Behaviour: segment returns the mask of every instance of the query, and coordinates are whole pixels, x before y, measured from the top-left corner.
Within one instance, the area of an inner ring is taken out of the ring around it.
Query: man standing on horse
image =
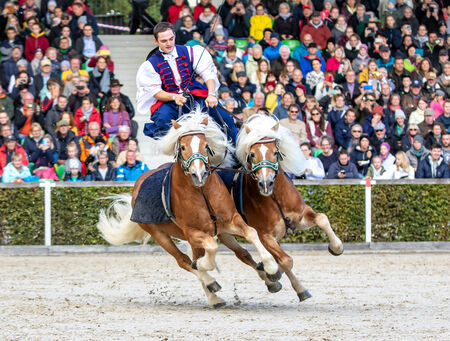
[[[188,47],[175,44],[175,33],[172,25],[166,22],[162,22],[154,27],[154,39],[158,47],[150,53],[146,60],[140,67],[137,73],[137,109],[141,112],[150,112],[152,122],[145,124],[144,134],[151,137],[163,136],[171,126],[171,120],[176,120],[180,113],[184,114],[192,111],[195,103],[199,103],[203,107],[207,107],[209,114],[225,131],[234,143],[238,131],[231,116],[218,106],[217,89],[220,85],[217,76],[217,70],[209,53],[201,46]],[[203,80],[204,84],[196,80],[196,74]]]

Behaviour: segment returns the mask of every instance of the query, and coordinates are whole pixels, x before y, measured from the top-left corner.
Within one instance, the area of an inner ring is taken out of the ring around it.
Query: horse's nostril
[[[273,187],[274,183],[274,181],[269,181],[268,186],[269,188]]]

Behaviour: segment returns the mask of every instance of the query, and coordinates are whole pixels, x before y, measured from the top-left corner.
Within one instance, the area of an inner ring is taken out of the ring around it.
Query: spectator
[[[23,106],[16,108],[15,115],[15,124],[20,133],[24,136],[29,135],[32,123],[36,122],[43,126],[44,118],[41,114],[40,106],[36,105],[34,102],[34,97],[32,93],[26,92],[22,97]]]
[[[273,29],[275,32],[279,34],[282,40],[291,40],[298,39],[299,35],[299,28],[298,23],[295,18],[290,11],[290,5],[286,2],[282,2],[279,7],[279,16],[274,20]]]
[[[67,109],[68,101],[66,97],[62,95],[59,95],[57,99],[56,105],[53,105],[52,107],[47,113],[45,117],[45,129],[48,133],[54,137],[56,133],[57,123],[60,119],[62,113]]]
[[[111,148],[111,145],[108,139],[101,135],[99,135],[94,139],[95,145],[89,151],[89,155],[84,162],[85,165],[90,173],[93,169],[93,165],[98,162],[99,154],[102,152],[107,152],[109,161],[115,167],[115,156]]]
[[[82,175],[80,170],[81,166],[81,164],[79,160],[75,159],[68,159],[65,166],[66,170],[64,178],[64,181],[71,182],[81,182],[85,180],[83,175]]]
[[[1,58],[1,62],[5,62],[7,60],[11,58],[11,54],[13,47],[17,47],[23,51],[24,46],[18,34],[18,33],[14,27],[10,26],[6,28],[6,35],[7,39],[3,40],[0,47]]]
[[[403,179],[414,179],[415,177],[414,172],[414,168],[410,164],[405,152],[400,151],[395,156],[396,160],[395,164],[390,167],[383,176],[383,179],[396,179],[394,180]]]
[[[379,68],[385,67],[389,72],[392,68],[394,63],[394,57],[391,56],[391,50],[386,45],[382,45],[379,50],[380,56],[379,60],[378,58],[377,60],[377,64]]]
[[[83,26],[82,36],[76,40],[75,45],[75,51],[86,61],[91,58],[95,57],[97,52],[103,44],[101,40],[93,33],[93,28],[91,24],[87,24]]]
[[[311,64],[312,70],[306,74],[306,83],[309,87],[314,95],[315,92],[316,94],[317,88],[316,88],[319,84],[323,84],[324,80],[324,73],[321,69],[321,64],[320,60],[316,59],[315,59],[311,61]]]
[[[331,101],[335,104],[333,105],[331,110],[328,112],[327,119],[331,125],[333,132],[338,122],[342,119],[343,119],[345,114],[348,109],[348,107],[345,103],[345,96],[342,94],[337,94],[333,96],[333,101]]]
[[[281,45],[279,51],[279,57],[275,58],[271,61],[271,69],[274,73],[276,77],[279,77],[280,75],[284,70],[289,61],[290,62],[294,63],[295,68],[300,68],[299,62],[290,57],[290,50],[288,46],[284,45]]]
[[[88,13],[85,8],[83,3],[78,0],[75,0],[72,5],[72,10],[73,12],[72,19],[70,22],[70,27],[73,34],[77,33],[79,29],[79,23],[85,21],[85,23],[91,25],[93,30],[93,35],[97,36],[99,32],[98,31],[98,27],[97,22],[94,16]]]
[[[48,59],[42,59],[40,63],[41,72],[34,77],[34,85],[36,92],[36,93],[40,98],[44,98],[46,94],[41,94],[42,90],[46,91],[47,89],[47,82],[51,79],[53,79],[57,81],[59,80],[59,76],[55,73],[51,73],[52,67],[51,61]]]
[[[17,141],[19,139],[18,132],[14,125],[9,120],[5,114],[4,112],[0,112],[0,146],[2,146],[8,136],[13,135]],[[6,123],[1,123],[3,121]],[[6,120],[5,117],[5,115],[6,116]]]
[[[444,129],[441,123],[437,122],[434,122],[431,131],[427,134],[425,136],[425,146],[428,150],[429,149],[435,144],[441,144],[441,141],[442,133]]]
[[[24,137],[22,144],[24,148],[27,153],[27,157],[30,162],[35,163],[38,157],[39,157],[40,151],[39,147],[42,142],[44,136],[44,132],[41,126],[37,123],[32,123],[29,135]]]
[[[444,161],[450,168],[450,132],[447,131],[442,134],[442,149]]]
[[[434,112],[431,110],[426,109],[424,115],[424,120],[423,122],[419,124],[419,129],[420,133],[422,136],[426,136],[429,132],[431,132],[434,121]]]
[[[214,50],[221,53],[226,50],[227,47],[225,32],[223,27],[217,27],[214,32],[211,41],[209,42],[209,46],[213,48],[214,48]]]
[[[123,151],[127,150],[131,138],[130,133],[130,127],[126,125],[122,125],[124,126],[119,126],[118,131],[118,135],[115,136],[111,144],[112,146],[112,150],[116,157]]]
[[[74,113],[81,107],[83,99],[86,97],[90,98],[92,103],[96,102],[96,98],[91,93],[89,88],[84,80],[79,80],[78,82],[77,80],[75,87],[74,87],[71,95],[69,96],[68,101],[68,106],[70,110],[69,111],[73,113]]]
[[[109,91],[105,93],[105,94],[102,98],[100,103],[100,107],[101,113],[103,113],[108,102],[112,97],[116,97],[120,99],[120,101],[125,105],[125,110],[128,114],[131,120],[135,114],[133,105],[129,97],[120,92],[123,85],[118,79],[111,79],[110,84]]]
[[[268,73],[270,70],[269,62],[264,58],[265,59],[260,58],[257,64],[258,68],[254,71],[253,71],[249,77],[251,83],[255,85],[257,90],[258,91],[262,91],[263,86],[266,82]],[[247,69],[247,75],[249,74]]]
[[[144,173],[149,170],[148,169],[147,165],[140,161],[136,159],[136,152],[128,150],[126,154],[126,162],[119,166],[117,169],[116,175],[117,181],[135,181]]]
[[[226,56],[223,57],[221,61],[219,66],[220,72],[220,79],[223,84],[227,84],[227,82],[231,75],[233,71],[233,65],[236,63],[241,61],[236,55],[236,46],[232,45],[227,47],[226,52]]]
[[[105,58],[107,65],[108,70],[112,73],[114,72],[114,63],[111,59],[109,47],[105,45],[102,45],[96,53],[95,57],[90,58],[88,63],[87,64],[88,67],[93,68],[97,65],[97,60],[100,56],[101,57]]]
[[[403,138],[402,141],[402,149],[405,153],[406,152],[411,148],[413,141],[414,137],[419,134],[419,129],[417,124],[411,123],[409,125],[408,123],[408,128],[407,132]]]
[[[344,148],[339,153],[338,157],[338,161],[335,162],[330,166],[327,178],[330,179],[342,179],[346,178],[349,179],[353,178],[358,179],[358,172],[356,166],[350,160],[348,153]]]
[[[324,179],[325,175],[324,169],[320,159],[312,156],[311,146],[309,142],[303,142],[301,145],[301,149],[305,157],[306,162],[305,165],[306,169],[304,174],[307,180]]]
[[[47,38],[39,23],[36,23],[31,26],[32,32],[30,36],[26,39],[24,53],[27,60],[31,62],[33,60],[35,53],[38,48],[41,49],[44,55],[49,45],[49,43]]]
[[[17,105],[18,98],[20,97],[22,93],[29,91],[35,96],[36,95],[36,91],[33,84],[33,80],[29,73],[26,70],[26,64],[21,63],[23,62],[26,63],[25,59],[18,62],[19,68],[18,66],[19,71],[16,76],[11,77],[10,85],[8,89],[10,93],[11,98],[15,101],[14,104]]]
[[[273,116],[277,117],[279,120],[284,119],[289,117],[288,113],[288,109],[293,103],[294,105],[294,98],[292,94],[288,92],[285,92],[281,97],[281,101],[279,105],[275,108],[273,112]]]
[[[266,58],[271,62],[280,56],[280,52],[279,51],[281,47],[283,44],[281,43],[279,34],[275,32],[272,32],[270,36],[270,45],[266,48],[265,48],[263,53]]]
[[[108,70],[107,66],[106,57],[98,57],[96,66],[93,70],[89,75],[90,76],[89,87],[91,95],[101,99],[104,95],[104,94],[110,91],[110,85],[111,79],[114,79],[114,74]]]
[[[167,21],[171,23],[172,24],[174,24],[176,20],[178,20],[180,13],[185,6],[186,8],[186,5],[183,0],[174,0],[172,5],[170,6],[168,10],[168,14]]]
[[[345,56],[344,53],[344,49],[339,46],[335,48],[333,52],[333,56],[327,60],[326,67],[326,71],[330,70],[334,72],[337,72]]]
[[[176,35],[176,44],[183,45],[184,45],[194,38],[194,33],[199,31],[198,27],[195,25],[193,17],[189,14],[182,17],[183,25],[178,31]]]
[[[447,131],[449,131],[450,127],[450,100],[448,99],[444,102],[443,107],[443,113],[438,117],[436,121],[444,126]]]
[[[351,153],[351,162],[355,164],[357,168],[360,178],[364,177],[367,173],[372,157],[376,155],[373,149],[370,145],[370,141],[368,135],[364,134],[360,138],[359,143]]]
[[[267,28],[272,28],[272,20],[265,12],[264,4],[260,3],[255,6],[256,10],[256,14],[250,18],[250,36],[254,37],[257,40],[261,40],[264,36],[263,31]]]
[[[383,123],[384,127],[388,127],[388,121],[384,114],[383,108],[379,105],[375,105],[373,108],[372,113],[367,116],[364,121],[363,128],[364,133],[368,134],[370,138],[371,137],[374,136],[375,132],[375,126],[379,123]],[[386,132],[389,133],[388,129],[386,129]]]
[[[245,38],[249,36],[250,24],[250,19],[247,13],[243,3],[239,1],[237,1],[234,6],[229,12],[226,16],[224,20],[224,26],[228,28],[229,34],[231,37],[238,38]]]
[[[384,142],[382,144],[381,142],[379,156],[381,158],[384,169],[389,170],[391,167],[395,162],[395,158],[390,152],[391,147],[388,143]]]
[[[311,112],[311,119],[306,121],[306,130],[308,138],[313,148],[319,148],[320,144],[320,140],[323,135],[333,136],[332,129],[331,131],[331,126],[328,121],[325,120],[321,112],[318,108],[314,108]]]
[[[6,166],[6,165],[12,161],[12,156],[15,152],[22,155],[22,164],[26,166],[28,165],[28,161],[25,149],[18,143],[17,143],[14,135],[10,135],[5,138],[2,146],[0,146],[0,176],[4,175],[3,174],[3,170]]]
[[[51,27],[50,31],[48,35],[48,38],[50,42],[53,47],[58,47],[58,40],[61,36],[61,34],[63,27],[68,27],[70,31],[70,27],[68,26],[70,23],[71,18],[69,14],[65,13],[64,12],[61,16],[61,20],[59,24]]]
[[[88,127],[92,122],[96,122],[101,127],[101,117],[99,112],[93,104],[91,97],[85,96],[82,100],[82,104],[80,108],[76,110],[74,118],[77,124],[78,132],[78,136],[82,136],[85,135]]]
[[[429,151],[424,146],[424,138],[420,135],[416,135],[414,138],[411,148],[406,152],[406,155],[408,159],[410,164],[414,169],[416,171],[418,167],[418,164],[429,155]]]
[[[305,34],[311,34],[313,41],[317,44],[319,49],[323,50],[326,46],[327,40],[331,37],[331,33],[328,27],[324,25],[322,19],[321,21],[320,13],[316,11],[312,14],[311,21],[301,30],[300,37],[302,41]]]
[[[80,58],[75,56],[70,59],[70,68],[68,71],[64,71],[61,76],[61,81],[65,81],[69,75],[78,75],[78,74],[86,80],[90,79],[89,78],[89,75],[87,71],[81,69],[81,60]]]
[[[409,94],[404,95],[401,101],[401,106],[409,116],[417,107],[417,103],[420,97],[425,97],[421,90],[422,89],[420,80],[415,79],[412,83],[411,90]]]
[[[424,97],[420,97],[417,103],[417,109],[412,112],[410,114],[408,122],[411,123],[419,124],[423,122],[424,121],[425,111],[432,111],[432,109],[427,108],[428,104],[427,99]],[[434,112],[431,114],[434,115]]]
[[[54,166],[57,156],[54,144],[52,143],[52,139],[50,135],[45,135],[41,140],[37,146],[37,152],[32,156],[37,158],[34,160],[30,159],[34,164],[32,173],[38,176],[42,179],[59,180],[56,174]]]
[[[136,160],[138,160],[144,163],[145,161],[143,156],[140,152],[139,149],[138,140],[134,138],[130,138],[129,142],[128,143],[127,149],[120,152],[116,159],[116,167],[123,164],[126,160],[127,151],[130,150],[135,152],[136,156]]]
[[[60,120],[65,120],[69,122],[69,130],[73,132],[77,137],[78,135],[78,130],[76,122],[73,116],[70,112],[66,111],[62,113],[60,117]]]
[[[111,150],[111,146],[110,142],[103,137],[100,132],[100,124],[94,121],[89,123],[88,128],[88,134],[84,135],[81,139],[79,143],[80,143],[80,161],[85,162],[89,155],[98,152],[98,146],[96,146],[96,139],[100,136],[104,140],[107,147]],[[92,147],[96,147],[97,148],[91,151]]]
[[[3,170],[3,174],[1,178],[3,183],[13,183],[33,181],[34,179],[32,176],[28,167],[22,164],[22,155],[19,153],[13,153],[11,157],[11,162],[7,164]]]
[[[100,151],[98,157],[98,162],[92,165],[90,170],[91,172],[88,177],[88,180],[93,181],[116,181],[116,169],[109,163],[109,159],[107,151]]]
[[[383,176],[386,172],[386,170],[382,164],[382,160],[380,156],[375,156],[372,158],[372,162],[369,168],[367,173],[366,178],[375,179],[373,180],[383,179]]]
[[[8,94],[4,92],[3,88],[0,84],[0,109],[5,112],[6,112],[9,119],[13,119],[14,117],[14,105],[12,99],[8,95]]]
[[[321,66],[320,70],[325,73],[325,63],[323,59],[318,55],[318,48],[316,43],[315,42],[311,42],[308,46],[308,54],[304,56],[304,57],[300,59],[300,68],[304,76],[305,75],[306,75],[313,70],[312,66],[312,62],[315,60],[319,60],[321,64]]]
[[[201,16],[202,12],[203,14],[205,9],[206,8],[210,9],[212,13],[216,14],[217,12],[215,7],[211,4],[211,0],[200,0],[200,1],[194,8],[193,16],[195,21],[198,21]]]
[[[56,147],[58,151],[58,158],[57,163],[60,165],[64,165],[66,160],[69,158],[67,151],[69,145],[75,145],[77,150],[76,154],[79,154],[78,139],[74,132],[70,131],[70,122],[67,120],[60,120],[57,124],[57,128],[55,138],[56,143]]]
[[[250,88],[253,94],[256,90],[256,86],[255,85],[250,83],[246,74],[245,71],[241,71],[236,74],[237,78],[237,82],[233,82],[231,85],[230,89],[232,90],[234,99],[239,102],[241,99],[242,94],[244,90],[244,88]]]
[[[115,137],[119,132],[119,126],[129,126],[131,132],[131,124],[130,119],[127,112],[126,113],[125,107],[118,97],[112,97],[108,102],[106,106],[106,110],[103,114],[103,125],[106,131],[111,137]]]
[[[406,121],[406,117],[405,113],[401,110],[395,110],[395,124],[390,128],[391,134],[391,141],[393,152],[396,153],[404,148],[403,147],[403,139],[407,132]]]
[[[331,136],[325,135],[321,137],[320,143],[320,147],[322,151],[318,156],[318,157],[322,163],[325,173],[327,174],[332,163],[338,161],[338,155],[336,150],[334,147],[333,143],[333,139]]]
[[[293,135],[297,141],[299,145],[307,139],[306,127],[304,122],[298,119],[300,111],[299,105],[295,104],[291,104],[288,108],[288,113],[286,118],[280,119],[280,124],[290,130]]]

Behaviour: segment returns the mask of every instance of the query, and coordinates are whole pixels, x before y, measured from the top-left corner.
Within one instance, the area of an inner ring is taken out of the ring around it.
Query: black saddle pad
[[[164,207],[162,195],[162,188],[165,177],[168,175],[168,179],[164,182],[165,190],[166,207],[170,210],[170,174],[171,166],[160,170],[154,173],[145,180],[144,181],[141,186],[138,193],[130,220],[137,223],[156,224],[168,223],[172,221],[167,214]]]
[[[229,171],[217,171],[218,174],[222,181],[225,185],[230,193],[232,194],[234,202],[239,214],[245,219],[243,204],[243,185],[244,173],[236,173]]]

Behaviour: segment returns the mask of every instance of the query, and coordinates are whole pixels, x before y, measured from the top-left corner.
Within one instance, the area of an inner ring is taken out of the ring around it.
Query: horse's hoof
[[[279,270],[274,274],[268,274],[266,271],[266,275],[269,281],[273,282],[277,282],[280,278],[281,280],[282,275],[280,271]]]
[[[215,293],[221,290],[221,286],[215,281],[214,282],[208,285],[207,284],[207,288],[211,293]]]
[[[299,298],[300,302],[305,301],[307,299],[312,297],[312,296],[309,292],[308,290],[303,291],[305,292],[299,293],[297,294]]]
[[[275,293],[279,292],[282,288],[282,284],[281,283],[277,281],[278,282],[273,282],[267,285],[268,291],[271,293]]]
[[[226,302],[220,302],[213,305],[214,310],[215,309],[218,309],[224,306],[226,306]]]
[[[328,246],[328,250],[330,253],[331,254],[335,256],[337,256],[341,255],[344,251],[343,247],[342,249],[343,250],[339,253],[334,252],[331,248],[332,247]]]
[[[197,265],[197,260],[194,260],[191,265],[191,266],[194,270],[198,270]]]
[[[262,262],[261,262],[257,264],[256,269],[256,270],[260,271],[264,271],[264,266]]]

